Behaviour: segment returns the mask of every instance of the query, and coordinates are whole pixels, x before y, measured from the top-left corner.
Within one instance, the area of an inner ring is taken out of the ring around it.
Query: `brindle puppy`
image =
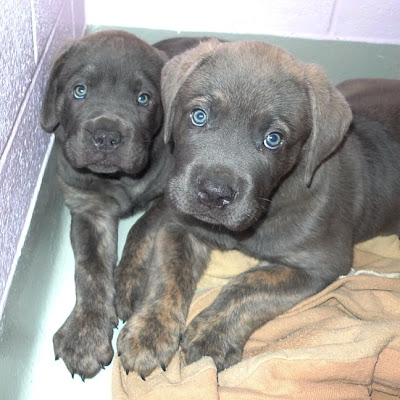
[[[169,148],[163,142],[160,132],[163,116],[160,94],[161,70],[167,58],[167,54],[144,42],[134,35],[121,31],[105,31],[85,37],[69,46],[57,59],[51,72],[41,114],[41,123],[44,131],[55,132],[59,182],[65,201],[71,212],[71,238],[76,264],[76,304],[71,314],[54,337],[55,359],[62,358],[72,375],[79,374],[83,379],[92,377],[102,368],[110,363],[113,356],[111,341],[113,329],[118,323],[114,302],[113,270],[117,261],[117,232],[119,219],[144,208],[163,192],[165,179],[172,165]],[[179,47],[174,39],[160,42],[162,49],[168,50],[172,45],[171,55],[199,43],[199,38],[179,39]]]
[[[400,233],[400,80],[361,80],[340,85],[341,92],[332,85],[319,67],[302,63],[280,48],[260,42],[217,43],[209,42],[172,59],[163,69],[162,87],[166,118],[164,129],[166,142],[173,140],[175,164],[168,181],[165,199],[153,207],[131,231],[119,269],[130,270],[134,281],[129,287],[134,288],[147,278],[146,291],[124,293],[119,309],[124,309],[124,318],[133,313],[118,337],[118,348],[125,369],[146,375],[158,366],[165,367],[178,348],[180,335],[187,362],[191,363],[203,356],[211,356],[220,371],[238,362],[248,337],[259,327],[304,299],[318,292],[351,268],[354,244],[377,235]],[[229,281],[212,304],[198,315],[185,330],[186,316],[199,278],[206,266],[212,248],[237,249],[260,260],[259,264]]]

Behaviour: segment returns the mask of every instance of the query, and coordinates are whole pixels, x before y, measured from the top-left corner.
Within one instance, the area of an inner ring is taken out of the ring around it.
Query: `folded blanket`
[[[264,325],[251,336],[245,347],[242,361],[218,374],[212,358],[207,357],[187,366],[181,353],[177,353],[165,372],[160,369],[155,371],[144,381],[133,372],[127,376],[118,358],[114,360],[112,390],[114,400],[152,399],[201,400],[311,399],[364,399],[383,400],[400,398],[400,252],[398,237],[392,236],[385,238],[377,238],[356,247],[352,274],[338,280],[316,295],[303,301],[287,312]],[[251,267],[256,261],[236,252],[215,252],[191,306],[188,322],[204,308],[211,304],[226,280],[247,268]]]

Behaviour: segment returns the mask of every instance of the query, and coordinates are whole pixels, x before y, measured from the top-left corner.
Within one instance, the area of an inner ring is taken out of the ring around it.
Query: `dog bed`
[[[348,275],[337,280],[320,293],[303,301],[284,314],[269,322],[252,335],[245,347],[242,361],[218,374],[212,358],[205,357],[190,365],[185,365],[183,354],[177,352],[165,373],[160,367],[143,381],[136,373],[126,374],[117,356],[113,362],[112,393],[114,400],[150,400],[164,399],[200,400],[319,399],[368,399],[379,400],[400,399],[400,247],[397,235],[384,238],[377,238],[356,246],[352,272]],[[215,299],[222,285],[231,277],[254,265],[256,261],[236,252],[214,252],[209,266],[199,285],[189,313],[188,322]]]

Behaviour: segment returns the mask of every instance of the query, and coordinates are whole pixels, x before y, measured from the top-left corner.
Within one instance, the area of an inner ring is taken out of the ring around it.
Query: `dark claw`
[[[141,373],[140,376],[143,381],[146,381],[145,377],[143,373]]]
[[[85,383],[85,379],[82,375],[81,378],[81,379],[83,383]]]
[[[114,328],[118,330],[118,324],[114,323],[112,324]]]
[[[73,380],[74,378],[74,373],[71,373],[71,376]]]
[[[58,361],[59,359],[59,357],[57,356],[55,356],[55,361]]]
[[[100,365],[101,369],[105,370],[105,367],[103,363],[100,363]]]
[[[126,375],[129,375],[129,369],[126,369]]]
[[[183,338],[183,334],[181,333],[180,332],[179,338],[179,342],[182,342]]]
[[[164,372],[166,372],[166,367],[164,363],[161,363],[161,367]]]
[[[121,356],[121,352],[118,352],[118,357],[120,357]]]

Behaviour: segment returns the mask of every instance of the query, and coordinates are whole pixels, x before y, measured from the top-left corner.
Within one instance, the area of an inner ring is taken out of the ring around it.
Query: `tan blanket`
[[[365,399],[382,400],[400,399],[400,251],[398,237],[392,236],[366,242],[356,247],[352,274],[335,282],[320,293],[302,302],[284,314],[269,322],[253,334],[245,347],[243,360],[236,365],[218,374],[212,359],[207,356],[186,367],[182,354],[178,352],[165,372],[160,369],[153,372],[145,382],[135,374],[126,375],[118,359],[114,361],[112,389],[114,400],[152,399],[198,400],[314,399],[318,400],[337,399]],[[217,295],[222,284],[230,277],[253,265],[255,261],[235,252],[220,253],[216,252],[194,298],[189,315],[189,321],[201,310],[209,305]]]

